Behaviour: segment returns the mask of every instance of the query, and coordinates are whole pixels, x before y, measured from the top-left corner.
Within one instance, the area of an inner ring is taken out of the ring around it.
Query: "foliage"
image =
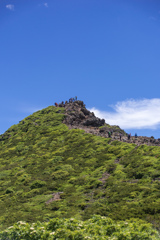
[[[158,230],[160,226],[160,147],[151,147],[144,145],[138,147],[135,145],[117,141],[110,143],[110,139],[100,137],[86,133],[82,130],[76,129],[69,130],[67,126],[62,123],[65,117],[63,108],[58,108],[51,106],[47,108],[37,112],[26,118],[18,124],[11,127],[4,134],[0,136],[0,229],[2,230],[20,220],[28,222],[43,221],[54,218],[68,218],[73,217],[80,220],[86,220],[90,218],[95,214],[106,216],[116,220],[123,220],[133,218],[140,218],[152,223]]]
[[[36,223],[29,224],[25,222],[20,221],[15,224],[4,231],[0,233],[0,239],[3,240],[38,240],[42,239],[45,240],[49,239],[56,240],[60,239],[71,240],[81,240],[85,239],[100,240],[107,240],[111,239],[118,240],[156,240],[160,239],[160,236],[158,232],[152,228],[151,224],[146,223],[143,221],[137,219],[133,219],[125,221],[117,221],[119,222],[114,221],[109,218],[101,216],[96,215],[89,220],[83,221],[77,220],[73,218],[67,219],[62,219],[54,218],[47,222],[43,223],[38,222]]]

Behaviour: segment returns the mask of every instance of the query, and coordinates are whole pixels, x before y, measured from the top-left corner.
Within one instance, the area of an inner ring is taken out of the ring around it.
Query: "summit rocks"
[[[85,103],[84,105],[83,101],[74,101],[76,102],[66,104],[65,106],[66,112],[66,117],[64,121],[65,124],[67,125],[76,126],[74,125],[82,126],[99,127],[103,126],[105,124],[105,120],[97,117],[95,117],[94,113],[89,111],[85,108]]]
[[[90,133],[99,136],[104,137],[108,137],[108,133],[109,131],[113,133],[118,137],[121,132],[122,135],[126,135],[126,134],[123,130],[118,127],[120,126],[111,126],[108,124],[106,124],[104,119],[101,119],[95,116],[94,113],[87,110],[83,101],[76,101],[74,102],[65,104],[65,113],[66,117],[64,121],[62,122],[65,123],[69,128],[70,129],[83,129],[86,133]]]
[[[110,138],[111,142],[116,140],[120,141],[120,134],[121,136],[121,141],[135,144],[139,146],[145,144],[151,146],[160,146],[160,139],[154,139],[154,137],[151,137],[139,136],[135,138],[133,135],[128,141],[127,133],[118,126],[106,124],[104,119],[101,119],[95,116],[94,113],[87,110],[83,101],[76,101],[74,102],[65,104],[65,113],[66,117],[64,121],[62,122],[65,123],[69,128],[70,129],[81,129],[88,133],[103,137],[108,138],[108,132],[112,133]]]

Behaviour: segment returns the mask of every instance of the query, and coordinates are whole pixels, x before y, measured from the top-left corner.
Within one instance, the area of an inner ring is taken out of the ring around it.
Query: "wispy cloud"
[[[34,107],[28,106],[30,107],[25,106],[23,107],[22,107],[18,110],[22,113],[29,114],[31,114],[35,112],[44,108],[45,107]]]
[[[156,21],[156,18],[152,16],[151,17],[150,15],[149,20]]]
[[[5,6],[7,7],[6,8],[12,11],[14,11],[14,5],[13,4],[9,4]]]
[[[38,7],[44,7],[48,8],[49,7],[47,2],[45,3],[38,4]]]
[[[156,98],[152,99],[146,99],[136,100],[132,99],[120,102],[112,106],[110,107],[112,107],[114,111],[113,112],[103,111],[99,110],[95,108],[90,109],[90,111],[94,112],[96,116],[100,118],[104,118],[106,122],[112,125],[119,125],[121,128],[126,129],[156,129],[160,127],[160,99]]]
[[[44,3],[44,6],[48,8],[48,3]]]

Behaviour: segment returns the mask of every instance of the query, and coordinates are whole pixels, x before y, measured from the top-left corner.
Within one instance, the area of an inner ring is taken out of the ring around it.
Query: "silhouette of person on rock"
[[[120,140],[121,142],[122,135],[121,133],[120,136]]]

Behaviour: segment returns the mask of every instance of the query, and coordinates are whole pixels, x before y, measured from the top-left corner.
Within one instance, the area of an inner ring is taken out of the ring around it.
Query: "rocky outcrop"
[[[119,135],[127,136],[124,130],[120,129],[119,126],[111,126],[108,124],[106,124],[104,119],[101,119],[95,116],[94,113],[87,110],[83,101],[76,101],[74,102],[65,104],[64,106],[65,108],[65,113],[66,117],[64,121],[65,124],[71,129],[83,129],[86,133],[90,133],[98,136],[105,137],[109,137],[108,132],[112,132],[111,139],[119,139]]]
[[[64,192],[56,192],[58,193],[53,193],[52,196],[54,196],[45,203],[48,204],[49,204],[54,201],[58,201],[61,200],[61,194]]]
[[[133,143],[139,146],[140,145],[145,144],[151,146],[160,146],[160,139],[154,139],[154,137],[147,137],[141,136],[137,137],[131,136],[128,140],[127,133],[118,126],[112,126],[108,124],[106,124],[104,119],[101,119],[95,116],[94,113],[87,110],[83,101],[76,101],[74,102],[65,104],[63,107],[65,107],[65,113],[66,117],[64,121],[64,122],[69,128],[70,129],[82,129],[87,133],[93,134],[99,136],[108,138],[109,136],[111,142],[116,140],[129,143]],[[108,135],[109,131],[111,134],[111,136]],[[120,140],[120,136],[121,134],[121,138]]]
[[[66,125],[77,126],[85,126],[96,127],[100,127],[104,125],[105,124],[105,120],[103,119],[101,119],[95,116],[94,113],[91,112],[86,109],[84,104],[83,101],[76,101],[72,103],[69,103],[65,104],[66,116],[64,122]]]

